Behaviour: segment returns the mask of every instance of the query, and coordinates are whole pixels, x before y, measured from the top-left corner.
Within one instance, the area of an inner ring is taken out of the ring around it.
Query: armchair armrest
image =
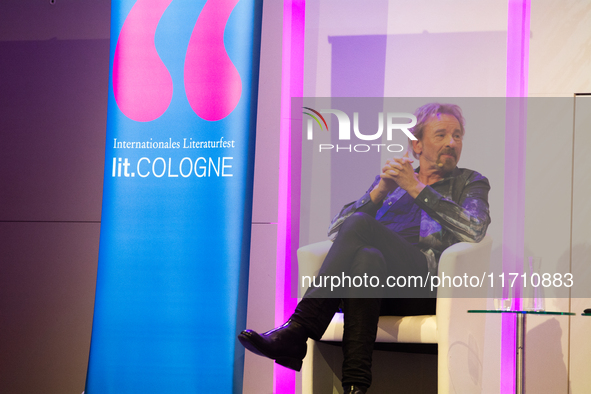
[[[303,246],[297,250],[298,266],[298,282],[300,282],[300,278],[304,276],[316,276],[325,258],[333,243],[332,241],[328,240]],[[302,288],[301,283],[298,283],[298,296],[300,299],[304,295],[308,288],[308,286]]]
[[[456,289],[452,287],[438,292],[436,317],[438,334],[438,385],[440,394],[454,392],[455,388],[461,387],[463,392],[482,392],[482,366],[486,315],[471,315],[466,312],[470,309],[486,309],[487,298],[466,298],[465,289]],[[492,244],[492,238],[488,235],[479,243],[458,243],[445,250],[441,257],[439,265],[439,275],[454,276],[477,276],[481,278],[484,272],[489,271],[490,255]],[[464,298],[459,297],[461,291]]]

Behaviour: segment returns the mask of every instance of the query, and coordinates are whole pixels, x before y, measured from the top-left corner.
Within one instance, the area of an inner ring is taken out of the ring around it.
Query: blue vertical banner
[[[96,295],[86,394],[129,393],[242,393],[243,348],[236,345],[236,335],[245,327],[248,266],[250,239],[256,110],[262,4],[261,0],[112,0],[109,93],[101,233]]]

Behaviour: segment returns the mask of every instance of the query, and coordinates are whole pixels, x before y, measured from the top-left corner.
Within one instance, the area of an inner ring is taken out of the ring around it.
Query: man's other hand
[[[403,189],[408,191],[418,184],[418,177],[412,166],[413,160],[409,158],[408,150],[402,158],[395,158],[388,160],[382,170],[381,178],[393,182]]]
[[[380,181],[370,194],[373,203],[380,203],[389,193],[399,187],[405,190],[414,198],[418,195],[425,185],[420,182],[417,175],[412,167],[413,159],[409,158],[408,150],[402,158],[395,158],[388,160],[382,169],[380,176]]]

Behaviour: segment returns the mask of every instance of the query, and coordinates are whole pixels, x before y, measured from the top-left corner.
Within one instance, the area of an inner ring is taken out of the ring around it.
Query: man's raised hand
[[[395,158],[387,160],[382,169],[382,173],[380,175],[380,181],[370,194],[371,198],[374,203],[380,203],[387,195],[387,194],[399,187],[403,186],[399,184],[400,174],[408,172],[409,169],[414,174],[412,167],[413,160],[408,157],[408,150],[402,158]]]

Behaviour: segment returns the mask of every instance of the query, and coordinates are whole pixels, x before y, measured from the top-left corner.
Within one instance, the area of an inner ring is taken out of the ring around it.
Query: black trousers
[[[422,291],[412,293],[414,289],[405,289],[392,293],[389,288],[384,288],[380,285],[366,293],[367,289],[352,288],[343,293],[329,292],[326,287],[311,287],[298,305],[291,319],[303,325],[312,339],[319,340],[328,326],[334,314],[342,305],[344,314],[343,357],[342,386],[357,385],[368,387],[371,385],[371,368],[373,348],[376,336],[379,315],[411,315],[434,314],[436,299],[420,298]],[[319,276],[377,276],[384,285],[386,276],[417,276],[426,277],[428,270],[426,257],[420,250],[367,214],[363,213],[355,213],[344,221],[335,240],[320,269]],[[375,295],[369,298],[356,297],[357,294],[362,296]],[[411,290],[410,294],[404,290]]]

